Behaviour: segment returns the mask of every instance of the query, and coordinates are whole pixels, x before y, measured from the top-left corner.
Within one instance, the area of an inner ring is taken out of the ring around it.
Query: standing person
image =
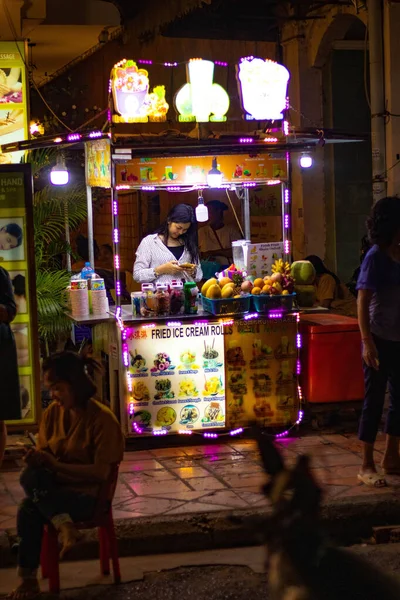
[[[0,267],[0,379],[2,383],[2,388],[0,398],[0,467],[3,459],[6,445],[7,432],[5,422],[7,420],[17,420],[21,419],[21,412],[20,389],[16,346],[13,334],[10,327],[10,323],[14,320],[17,310],[15,300],[13,294],[11,281],[7,271]]]
[[[316,291],[316,298],[319,305],[332,311],[337,314],[353,317],[357,317],[357,307],[355,298],[344,284],[342,284],[338,276],[327,268],[320,257],[314,255],[310,255],[305,259],[313,264],[316,272],[316,280],[314,284]]]
[[[377,472],[373,455],[375,442],[382,415],[387,384],[389,383],[390,404],[385,427],[386,439],[386,448],[381,466],[386,474],[400,474],[400,457],[399,452],[400,430],[400,245],[400,198],[388,197],[378,201],[373,208],[371,215],[367,222],[369,237],[372,247],[366,255],[361,267],[357,285],[358,295],[358,317],[362,340],[362,351],[365,386],[365,396],[359,431],[359,438],[363,443],[363,462],[357,478],[365,484],[374,487],[382,487],[386,485],[385,477]]]
[[[53,401],[43,414],[36,449],[29,449],[25,457],[26,466],[20,480],[26,496],[19,508],[17,516],[17,528],[19,540],[18,573],[21,579],[20,585],[9,597],[19,600],[30,600],[40,593],[37,571],[39,566],[44,524],[51,522],[59,533],[62,545],[61,558],[79,540],[80,534],[73,523],[91,519],[95,509],[101,484],[109,478],[112,466],[123,461],[124,439],[119,422],[109,409],[92,398],[97,389],[89,373],[99,367],[95,360],[70,352],[64,352],[47,359],[43,366],[44,382],[51,395]]]
[[[137,249],[133,272],[133,277],[136,282],[143,283],[150,283],[154,282],[170,284],[174,280],[199,281],[203,278],[199,258],[197,223],[194,208],[186,204],[178,204],[172,208],[165,221],[154,234],[149,235],[144,238]]]
[[[224,212],[228,210],[227,204],[218,200],[212,200],[206,203],[209,213],[209,219],[208,224],[199,230],[199,243],[202,259],[211,259],[218,263],[223,267],[228,266],[232,261],[232,242],[243,238],[238,228],[233,225],[226,225],[224,222]]]

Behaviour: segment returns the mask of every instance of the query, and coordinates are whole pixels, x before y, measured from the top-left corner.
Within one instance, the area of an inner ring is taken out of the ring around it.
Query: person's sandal
[[[359,473],[357,476],[358,480],[367,486],[375,488],[379,488],[386,487],[387,483],[384,477],[377,473]]]

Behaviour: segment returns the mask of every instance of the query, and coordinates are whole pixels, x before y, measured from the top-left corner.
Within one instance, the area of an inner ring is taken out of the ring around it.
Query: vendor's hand
[[[367,366],[376,370],[379,370],[379,363],[378,354],[375,343],[371,337],[367,339],[363,340],[363,348],[362,355],[363,359]]]
[[[180,266],[177,261],[171,261],[169,262],[159,266],[156,270],[158,275],[174,275],[178,276],[183,274],[184,270]]]

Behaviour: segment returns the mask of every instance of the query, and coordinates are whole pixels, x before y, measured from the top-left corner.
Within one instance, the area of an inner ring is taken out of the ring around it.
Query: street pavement
[[[267,505],[261,491],[265,478],[255,443],[247,439],[236,439],[224,444],[178,447],[126,453],[121,468],[113,507],[114,519],[120,521],[156,517],[170,517],[215,512],[259,509]],[[325,503],[350,500],[383,501],[387,498],[397,498],[400,493],[400,477],[388,477],[389,487],[377,489],[364,486],[356,480],[361,458],[361,445],[354,435],[331,434],[284,439],[278,442],[289,466],[293,464],[299,455],[306,453],[311,457],[314,475],[323,487]],[[0,530],[15,531],[15,518],[18,504],[24,496],[19,484],[19,466],[13,462],[9,470],[6,463],[0,473]],[[376,458],[378,462],[382,459],[384,447],[384,436],[380,433],[376,446]]]

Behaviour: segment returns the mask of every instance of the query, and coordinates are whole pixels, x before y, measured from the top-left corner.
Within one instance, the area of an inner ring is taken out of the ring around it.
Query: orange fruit
[[[264,288],[264,280],[261,278],[256,278],[254,282],[254,287],[258,287],[258,288],[262,289],[263,286]]]
[[[253,288],[251,292],[254,295],[260,295],[261,293],[261,288],[256,286],[254,287]]]
[[[221,288],[222,288],[226,285],[230,283],[234,285],[232,281],[229,277],[224,277],[220,279],[219,280],[218,282]]]

